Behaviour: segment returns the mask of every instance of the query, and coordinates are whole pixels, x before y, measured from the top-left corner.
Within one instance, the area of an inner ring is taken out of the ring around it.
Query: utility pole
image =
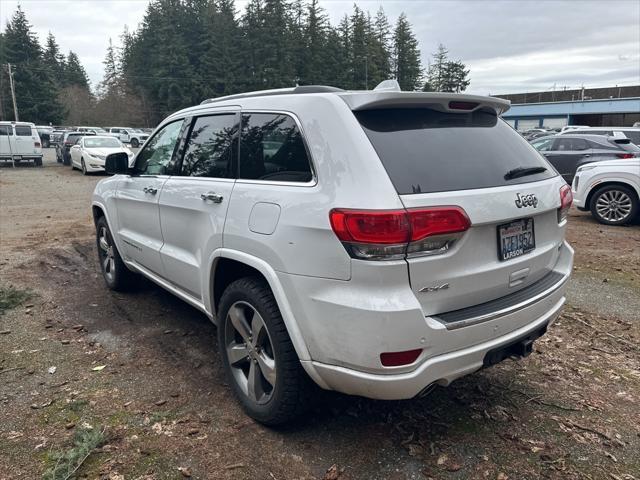
[[[19,121],[18,113],[15,94],[15,90],[13,80],[12,65],[9,63],[7,63],[8,72],[9,76],[10,88],[12,97],[14,113],[14,119],[16,122]]]

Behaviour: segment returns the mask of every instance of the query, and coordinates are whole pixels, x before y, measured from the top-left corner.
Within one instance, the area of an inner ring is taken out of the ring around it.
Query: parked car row
[[[105,127],[107,128],[92,126],[79,126],[77,127],[51,127],[50,138],[50,144],[57,145],[63,142],[65,133],[72,132],[80,132],[97,135],[113,136],[117,138],[123,143],[128,144],[133,148],[138,148],[146,141],[152,129],[146,129],[126,127]]]
[[[56,146],[56,160],[64,165],[69,165],[74,169],[79,169],[85,174],[104,171],[106,156],[112,153],[125,153],[132,162],[135,154],[118,139],[108,134],[102,135],[97,135],[93,129],[87,129],[84,131],[65,132],[62,142]]]

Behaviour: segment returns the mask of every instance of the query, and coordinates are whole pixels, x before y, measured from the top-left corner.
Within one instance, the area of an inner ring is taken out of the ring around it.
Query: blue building
[[[512,101],[511,109],[504,114],[503,118],[515,128],[520,131],[543,126],[557,128],[568,125],[605,126],[631,126],[635,123],[640,121],[640,87],[633,87],[614,87],[606,89],[578,90],[555,92],[545,92],[525,94],[501,95],[499,97],[508,99]]]

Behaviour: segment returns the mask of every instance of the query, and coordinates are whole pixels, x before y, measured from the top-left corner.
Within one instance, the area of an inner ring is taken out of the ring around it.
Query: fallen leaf
[[[103,370],[106,366],[107,365],[102,365],[94,367],[93,366],[92,371],[99,371]]]
[[[188,478],[192,476],[192,472],[190,467],[178,467],[178,470],[183,476]]]
[[[56,372],[57,368],[58,367],[52,366],[48,368],[48,373],[50,374],[54,374]]]
[[[327,470],[323,478],[323,480],[338,480],[340,473],[338,468],[336,464],[332,464]]]
[[[437,460],[437,465],[442,466],[440,465],[444,465],[447,461],[448,459],[448,455],[444,454],[442,456],[441,454]]]

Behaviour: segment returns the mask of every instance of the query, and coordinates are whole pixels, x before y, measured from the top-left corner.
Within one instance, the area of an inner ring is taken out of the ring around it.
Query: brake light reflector
[[[573,198],[571,188],[569,185],[565,184],[560,189],[560,197],[561,205],[558,211],[558,223],[564,221],[567,217],[567,215],[573,201]]]
[[[616,156],[621,159],[627,159],[634,158],[634,154],[630,153],[620,153],[616,154]]]
[[[474,102],[454,101],[450,101],[449,104],[449,109],[464,110],[472,110],[478,106],[479,104]]]
[[[462,208],[455,206],[439,206],[435,207],[397,210],[365,210],[335,209],[330,212],[330,223],[335,234],[340,239],[350,255],[355,258],[371,260],[381,260],[402,259],[406,256],[442,254],[471,226],[470,220]]]
[[[419,356],[423,349],[416,349],[412,350],[397,352],[386,352],[380,354],[380,359],[383,366],[396,366],[407,365],[413,363]]]

